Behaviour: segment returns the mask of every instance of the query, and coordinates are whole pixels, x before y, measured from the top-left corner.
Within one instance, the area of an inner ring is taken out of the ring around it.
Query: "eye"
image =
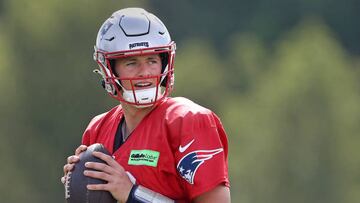
[[[154,58],[149,58],[148,61],[149,64],[158,64],[160,61],[158,59]]]
[[[155,60],[151,60],[150,59],[149,64],[156,64],[158,62]]]
[[[136,65],[136,62],[134,61],[128,61],[130,62],[126,62],[125,65],[128,66],[132,66]]]

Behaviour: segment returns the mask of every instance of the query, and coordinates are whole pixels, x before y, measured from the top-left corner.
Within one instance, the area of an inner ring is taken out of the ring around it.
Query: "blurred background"
[[[242,203],[360,203],[360,106],[360,0],[337,1],[333,0],[236,0],[179,1],[141,0],[78,0],[72,1],[54,0],[50,1],[40,0],[25,1],[17,0],[0,0],[0,180],[0,192],[1,202],[25,202],[29,203],[50,202],[64,202],[64,191],[60,179],[67,155],[71,155],[80,142],[83,131],[92,117],[108,110],[118,103],[107,95],[100,85],[99,77],[91,72],[97,66],[92,59],[93,47],[99,26],[116,10],[130,6],[143,7],[157,15],[167,26],[178,46],[175,71],[176,79],[174,96],[185,96],[211,109],[220,116],[228,134],[230,150],[229,161],[232,201]]]

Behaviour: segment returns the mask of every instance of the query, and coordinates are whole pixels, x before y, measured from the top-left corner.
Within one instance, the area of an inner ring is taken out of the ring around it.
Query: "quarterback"
[[[79,161],[79,154],[92,144],[97,143],[103,144],[112,156],[95,151],[93,155],[105,161],[106,163],[87,162],[85,166],[90,169],[83,172],[87,176],[104,180],[107,184],[90,184],[86,186],[90,190],[108,190],[118,202],[230,202],[230,196],[228,172],[228,146],[227,137],[220,120],[213,112],[183,97],[169,97],[174,85],[174,73],[175,43],[171,40],[169,32],[161,20],[154,15],[140,8],[126,8],[115,12],[101,26],[97,36],[94,55],[94,59],[100,67],[93,72],[100,74],[103,87],[110,96],[117,100],[121,103],[109,111],[93,118],[84,132],[81,145],[75,150],[75,154],[68,157],[64,169],[63,183],[67,173],[73,170],[75,163]]]

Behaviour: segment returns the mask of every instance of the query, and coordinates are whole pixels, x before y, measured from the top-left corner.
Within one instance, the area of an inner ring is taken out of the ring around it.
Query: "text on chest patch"
[[[148,150],[132,150],[129,157],[128,164],[131,165],[145,165],[155,167],[157,166],[158,161],[160,154],[158,151]]]

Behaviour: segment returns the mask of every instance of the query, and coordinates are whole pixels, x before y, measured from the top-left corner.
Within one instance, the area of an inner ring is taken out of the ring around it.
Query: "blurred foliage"
[[[234,172],[236,181],[232,183],[240,189],[239,202],[357,202],[360,197],[356,194],[359,184],[358,175],[360,158],[354,156],[356,147],[359,142],[358,134],[360,130],[357,124],[360,122],[359,93],[358,77],[354,73],[350,61],[342,47],[336,42],[328,28],[315,20],[306,20],[285,36],[274,49],[268,69],[256,75],[253,90],[247,96],[235,96],[233,99],[229,98],[222,114],[227,127],[232,130],[229,135],[241,135],[230,139],[237,144],[238,149],[233,149],[233,153],[236,157]]]
[[[0,134],[0,159],[3,164],[0,170],[0,178],[7,184],[2,184],[0,194],[3,202],[63,202],[63,187],[59,180],[66,157],[71,154],[80,142],[82,132],[92,117],[107,110],[118,103],[107,96],[99,84],[99,78],[91,72],[97,66],[92,60],[93,46],[98,29],[103,21],[116,9],[131,6],[140,6],[152,11],[164,21],[178,45],[175,73],[175,95],[185,96],[215,111],[221,118],[228,133],[230,147],[229,162],[232,198],[233,202],[295,202],[331,202],[354,203],[360,201],[360,161],[359,155],[360,89],[359,27],[357,25],[359,1],[349,0],[341,2],[335,1],[207,1],[206,5],[199,1],[181,1],[164,3],[163,1],[98,1],[82,0],[67,2],[57,0],[51,1],[37,1],[3,0],[0,4]]]
[[[226,52],[227,48],[226,45],[230,36],[234,33],[250,31],[256,33],[257,36],[268,43],[279,40],[282,32],[287,30],[300,22],[304,16],[310,16],[312,15],[321,16],[326,24],[331,27],[334,33],[340,37],[342,43],[352,52],[360,54],[360,27],[358,22],[359,16],[360,0],[345,0],[341,1],[333,0],[271,0],[224,0],[220,1],[216,0],[207,0],[206,3],[196,0],[170,1],[168,6],[161,0],[152,0],[153,9],[162,16],[166,16],[167,22],[171,22],[166,24],[174,34],[177,40],[195,37],[201,38],[205,36],[210,39],[216,44],[216,48]]]

